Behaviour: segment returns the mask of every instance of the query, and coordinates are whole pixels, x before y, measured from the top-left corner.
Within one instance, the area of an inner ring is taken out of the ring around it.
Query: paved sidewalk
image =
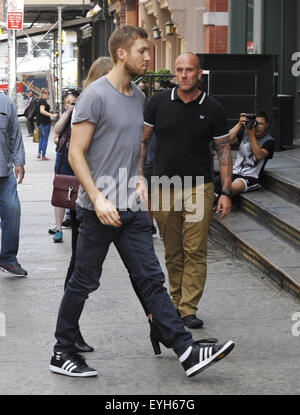
[[[180,395],[261,394],[300,394],[299,375],[300,366],[299,353],[300,337],[292,336],[293,314],[300,311],[299,303],[246,264],[236,259],[214,243],[209,242],[208,277],[203,298],[200,303],[199,316],[205,321],[205,328],[194,332],[194,338],[217,337],[221,343],[229,338],[236,342],[236,347],[227,358],[192,379],[187,378],[174,353],[164,348],[160,358],[155,358],[150,344],[148,323],[131,287],[127,273],[116,251],[112,248],[104,265],[101,288],[92,294],[86,303],[81,322],[82,331],[88,343],[95,347],[95,352],[86,355],[89,364],[100,371],[97,378],[75,379],[51,373],[48,368],[54,342],[54,332],[57,314],[63,291],[63,285],[70,254],[70,230],[64,230],[64,244],[54,244],[47,230],[54,220],[53,209],[50,203],[55,155],[52,132],[49,139],[49,162],[36,160],[36,146],[24,133],[24,139],[27,158],[25,179],[19,190],[22,207],[22,217],[19,259],[23,267],[28,270],[29,276],[25,279],[16,279],[0,275],[0,312],[6,316],[6,336],[0,336],[0,395],[58,394],[141,395],[165,394]],[[155,239],[155,247],[164,270],[164,253],[162,241]]]

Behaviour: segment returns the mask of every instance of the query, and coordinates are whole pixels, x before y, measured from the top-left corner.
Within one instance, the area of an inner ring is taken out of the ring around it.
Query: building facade
[[[152,70],[164,69],[168,69],[173,73],[175,59],[181,53],[188,51],[196,53],[227,53],[228,20],[228,0],[138,0],[111,0],[110,5],[110,10],[114,15],[114,21],[117,27],[126,24],[134,24],[145,28],[153,45],[153,51]]]
[[[278,56],[278,94],[282,96],[291,96],[293,100],[294,114],[293,131],[294,129],[294,137],[300,138],[300,24],[300,0],[230,0],[229,5],[229,53],[239,53],[269,54]]]

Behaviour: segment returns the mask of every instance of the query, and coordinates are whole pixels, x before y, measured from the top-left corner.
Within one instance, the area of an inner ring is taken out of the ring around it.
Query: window
[[[18,57],[22,57],[26,56],[26,55],[28,52],[28,46],[27,42],[22,42],[20,40],[17,44],[17,55]]]
[[[35,48],[33,52],[33,56],[36,57],[45,57],[49,56],[49,42],[47,41],[43,41],[45,42],[38,42],[36,47]]]
[[[248,0],[247,3],[247,53],[249,54],[253,54],[254,37],[253,35],[254,29],[253,31],[254,25],[254,0]]]

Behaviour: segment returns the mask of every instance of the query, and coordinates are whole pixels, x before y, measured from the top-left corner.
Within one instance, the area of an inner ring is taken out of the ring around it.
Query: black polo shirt
[[[177,175],[182,178],[185,176],[192,176],[194,184],[196,176],[203,176],[205,183],[212,181],[212,157],[210,145],[212,139],[219,139],[228,135],[228,126],[224,110],[221,104],[213,98],[202,92],[198,98],[186,104],[178,97],[177,90],[177,86],[172,89],[156,92],[147,102],[144,111],[144,124],[153,127],[156,135],[156,144],[153,175],[160,176],[165,175],[169,177]]]

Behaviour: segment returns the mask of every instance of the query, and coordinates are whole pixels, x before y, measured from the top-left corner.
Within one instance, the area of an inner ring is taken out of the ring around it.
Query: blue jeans
[[[63,156],[62,163],[61,160],[62,152],[59,150],[57,150],[56,157],[55,166],[54,168],[55,174],[58,174],[58,170],[61,163],[60,171],[59,174],[66,175],[74,175],[74,174],[68,161],[68,151],[64,151]]]
[[[41,124],[37,127],[39,127],[40,135],[40,137],[38,149],[38,153],[41,154],[41,157],[45,157],[48,143],[48,139],[50,131],[51,125],[52,124]]]
[[[164,338],[172,342],[175,353],[179,356],[194,342],[191,333],[185,330],[183,323],[176,310],[164,285],[165,278],[154,250],[151,228],[146,212],[119,211],[122,224],[119,228],[103,225],[94,212],[77,207],[78,219],[80,223],[77,246],[75,268],[71,278],[68,282],[60,307],[55,334],[57,341],[53,350],[69,352],[76,351],[74,344],[77,338],[79,329],[79,320],[86,300],[91,292],[99,288],[103,262],[107,254],[110,244],[114,243],[133,281],[138,287],[140,294],[146,305],[159,327]],[[115,286],[115,295],[121,295]],[[126,308],[126,297],[123,303]]]
[[[19,245],[20,215],[21,215],[20,204],[17,192],[17,183],[13,172],[12,171],[8,177],[0,177],[0,206],[1,228],[2,233],[1,238],[1,245],[0,264],[6,265],[9,264],[17,263],[17,256]]]

